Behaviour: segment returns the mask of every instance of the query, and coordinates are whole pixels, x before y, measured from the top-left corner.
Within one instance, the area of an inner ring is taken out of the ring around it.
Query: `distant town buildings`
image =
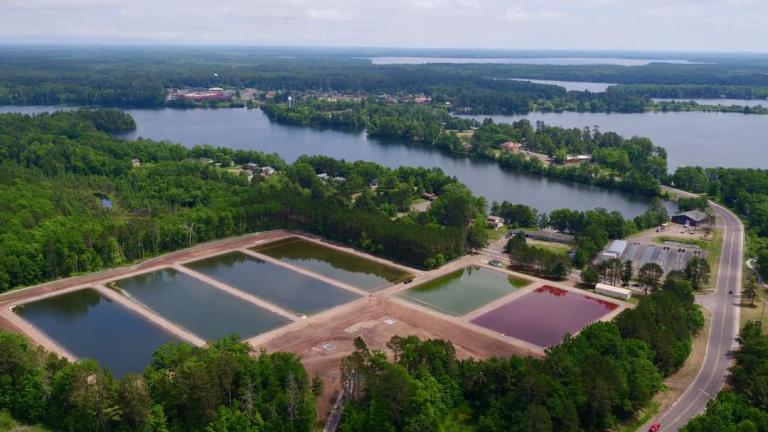
[[[209,88],[175,89],[169,89],[167,99],[169,101],[191,101],[193,102],[214,101],[224,102],[232,100],[232,92],[219,87],[213,87]]]

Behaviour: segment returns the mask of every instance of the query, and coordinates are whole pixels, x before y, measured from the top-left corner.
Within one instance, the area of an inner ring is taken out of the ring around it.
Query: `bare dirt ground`
[[[318,414],[324,422],[340,389],[340,361],[354,351],[353,342],[356,337],[362,337],[370,349],[379,349],[391,355],[385,344],[395,335],[403,336],[414,335],[424,339],[438,338],[452,340],[459,358],[487,358],[493,356],[528,355],[537,356],[541,354],[516,346],[509,342],[483,334],[467,327],[458,321],[434,316],[393,301],[382,296],[376,296],[355,305],[320,321],[310,322],[260,343],[253,343],[257,349],[264,349],[268,352],[285,351],[298,355],[311,376],[318,376],[324,380],[324,391],[318,402]],[[322,348],[326,344],[333,344],[333,349]],[[389,324],[384,321],[393,319],[394,323]]]

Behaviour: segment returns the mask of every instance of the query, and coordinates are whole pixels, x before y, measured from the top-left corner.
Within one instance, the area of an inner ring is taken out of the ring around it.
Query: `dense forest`
[[[125,431],[148,432],[189,431],[224,432],[229,431],[316,431],[315,397],[321,391],[322,382],[310,378],[297,357],[287,353],[253,353],[251,347],[232,336],[199,348],[187,344],[171,343],[163,346],[155,352],[151,363],[141,375],[130,374],[118,380],[94,361],[86,359],[73,363],[33,346],[22,336],[0,330],[0,427],[4,411],[16,420],[29,424],[40,424],[56,431],[76,432],[85,431]]]
[[[720,431],[726,432],[749,431],[768,431],[768,399],[765,392],[768,387],[768,335],[762,334],[760,326],[753,322],[749,322],[742,329],[739,336],[740,349],[735,353],[735,364],[731,369],[731,375],[729,379],[730,387],[718,394],[716,398],[710,401],[704,414],[692,419],[682,430],[686,432],[697,432]]]
[[[749,240],[749,248],[748,253],[753,257],[757,257],[757,262],[764,277],[768,278],[768,171],[760,169],[720,168],[679,167],[671,177],[671,180],[675,186],[692,192],[703,193],[733,209],[745,223]]]
[[[285,103],[267,103],[262,108],[269,118],[279,122],[298,125],[367,131],[371,137],[398,138],[414,144],[427,146],[451,153],[495,160],[503,167],[585,183],[617,188],[642,194],[657,195],[660,191],[660,180],[666,176],[666,150],[656,146],[648,138],[634,137],[627,139],[615,133],[586,128],[582,129],[547,126],[542,121],[533,125],[525,119],[509,124],[495,123],[488,119],[481,123],[469,119],[453,117],[446,108],[414,104],[385,104],[381,102],[332,102],[311,99],[295,103],[290,107]],[[522,144],[525,152],[502,151],[499,146],[508,140]],[[576,165],[565,164],[569,155],[590,154],[590,160]],[[541,159],[552,159],[553,164]]]
[[[765,98],[768,86],[767,67],[759,62],[724,64],[685,64],[653,63],[642,66],[585,65],[471,64],[379,65],[357,56],[320,50],[297,52],[295,57],[267,49],[121,48],[81,50],[73,51],[62,48],[19,49],[7,47],[0,49],[0,104],[70,104],[91,106],[156,107],[165,104],[165,89],[179,87],[258,88],[262,90],[313,91],[338,91],[373,95],[388,94],[427,94],[437,103],[447,103],[474,113],[501,114],[525,113],[531,110],[597,112],[640,112],[655,108],[649,97],[666,97],[673,94],[691,98],[711,95],[732,97]],[[603,93],[568,91],[561,87],[514,80],[509,78],[524,78],[628,84]],[[697,109],[692,106],[669,105],[667,109]]]
[[[483,217],[485,203],[438,169],[409,168],[389,169],[367,162],[348,163],[321,157],[301,158],[289,166],[275,155],[205,146],[188,149],[179,145],[142,140],[130,141],[117,139],[105,132],[133,122],[126,113],[74,111],[28,116],[13,114],[0,115],[0,291],[122,264],[218,238],[273,228],[302,229],[419,267],[434,267],[486,243],[481,223],[469,227],[466,221]],[[425,191],[440,195],[429,212],[393,218],[398,212],[407,212],[411,201]],[[277,169],[277,174],[266,178],[256,175],[251,182],[238,166],[251,162]],[[317,174],[345,177],[343,182],[321,180]],[[109,208],[102,205],[99,197],[108,197],[112,204]],[[140,166],[133,166],[132,159],[139,159]],[[373,190],[369,185],[375,181],[379,185]]]
[[[703,317],[694,300],[690,285],[684,281],[668,280],[662,289],[641,299],[636,308],[625,310],[613,322],[592,324],[577,335],[550,349],[544,359],[494,358],[487,360],[459,360],[451,343],[440,340],[422,341],[415,337],[393,337],[388,344],[394,355],[394,361],[389,361],[382,352],[369,349],[362,339],[356,340],[356,351],[341,363],[342,385],[349,402],[344,409],[339,430],[345,432],[469,430],[484,431],[595,431],[611,429],[631,418],[650,403],[652,397],[661,387],[663,378],[680,368],[690,352],[692,338],[704,325]]]

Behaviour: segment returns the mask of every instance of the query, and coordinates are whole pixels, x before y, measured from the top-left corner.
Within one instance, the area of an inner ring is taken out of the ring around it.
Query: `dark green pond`
[[[160,315],[207,340],[214,340],[233,333],[245,338],[254,336],[286,324],[290,321],[270,311],[238,298],[226,292],[173,269],[165,269],[118,281],[118,285],[127,295],[155,311]]]
[[[496,271],[471,267],[467,267],[428,282],[410,289],[401,294],[402,297],[450,315],[458,316],[463,315],[506,295],[513,293],[517,290],[516,284],[521,285],[518,281]]]
[[[252,248],[253,250],[279,260],[302,267],[322,275],[368,291],[374,291],[408,278],[412,275],[397,268],[364,258],[297,237],[291,237]]]
[[[177,340],[174,336],[135,313],[103,296],[93,289],[85,289],[26,304],[14,309],[17,314],[34,325],[76,356],[95,359],[103,366],[111,370],[114,375],[120,377],[129,372],[140,372],[150,363],[153,352],[164,343]]]
[[[185,266],[288,310],[308,315],[360,298],[357,294],[271,263],[237,252],[233,252],[186,264]]]

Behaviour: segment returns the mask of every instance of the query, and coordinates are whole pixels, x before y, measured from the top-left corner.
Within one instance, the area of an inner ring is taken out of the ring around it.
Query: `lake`
[[[525,118],[534,123],[539,120],[551,125],[571,128],[597,125],[602,132],[612,131],[628,137],[633,136],[645,136],[653,140],[655,144],[666,148],[668,155],[668,165],[671,173],[677,166],[697,165],[707,167],[721,166],[747,168],[764,168],[768,166],[768,116],[733,113],[697,112],[602,113],[579,113],[575,112],[547,113],[536,112],[525,115],[506,116],[502,115],[489,116],[485,115],[469,116],[481,120],[490,116],[495,122],[511,122]]]
[[[525,81],[538,84],[554,85],[565,88],[568,91],[587,91],[597,93],[605,92],[607,88],[616,84],[609,83],[591,82],[564,81],[550,80],[543,80],[520,78],[510,78],[510,80],[519,81]]]
[[[509,201],[528,205],[545,212],[561,208],[587,210],[599,207],[622,212],[625,216],[633,217],[645,211],[650,201],[648,197],[587,185],[573,183],[516,172],[502,168],[493,161],[471,159],[448,154],[432,148],[370,138],[364,133],[354,133],[284,125],[271,122],[261,110],[233,109],[178,109],[164,108],[127,110],[136,120],[137,130],[121,136],[127,139],[142,137],[176,142],[189,146],[204,144],[277,153],[290,163],[301,155],[324,155],[340,159],[373,161],[389,167],[409,166],[439,167],[447,174],[453,176],[489,201]],[[601,114],[579,114],[572,122],[580,126],[595,124]],[[0,111],[15,111],[33,113],[53,110],[57,107],[0,107]],[[636,128],[642,131],[646,113],[624,116],[628,122],[636,122]],[[707,142],[707,134],[699,131],[681,131]],[[716,125],[701,120],[700,128],[717,129]],[[751,121],[765,118],[737,115]],[[551,121],[556,122],[559,118],[550,114]]]
[[[208,143],[218,146],[274,152],[290,162],[302,155],[324,155],[339,159],[373,161],[389,167],[408,166],[440,167],[446,174],[454,176],[473,190],[476,194],[484,196],[490,201],[511,201],[528,205],[546,212],[560,208],[586,210],[601,207],[618,211],[633,217],[645,211],[649,201],[648,197],[520,173],[500,168],[494,161],[471,159],[448,154],[429,148],[370,138],[364,133],[354,133],[284,125],[272,122],[259,110],[235,109],[197,109],[191,110],[162,109],[158,110],[128,110],[137,122],[137,129],[122,137],[132,139],[140,137],[169,140],[187,145]]]
[[[471,57],[433,57],[399,56],[386,57],[382,56],[370,58],[373,64],[391,64],[414,65],[439,63],[462,64],[521,64],[544,65],[608,65],[631,66],[641,66],[653,63],[697,64],[686,60],[668,59],[639,59],[596,57],[537,57],[515,58],[493,58]]]

